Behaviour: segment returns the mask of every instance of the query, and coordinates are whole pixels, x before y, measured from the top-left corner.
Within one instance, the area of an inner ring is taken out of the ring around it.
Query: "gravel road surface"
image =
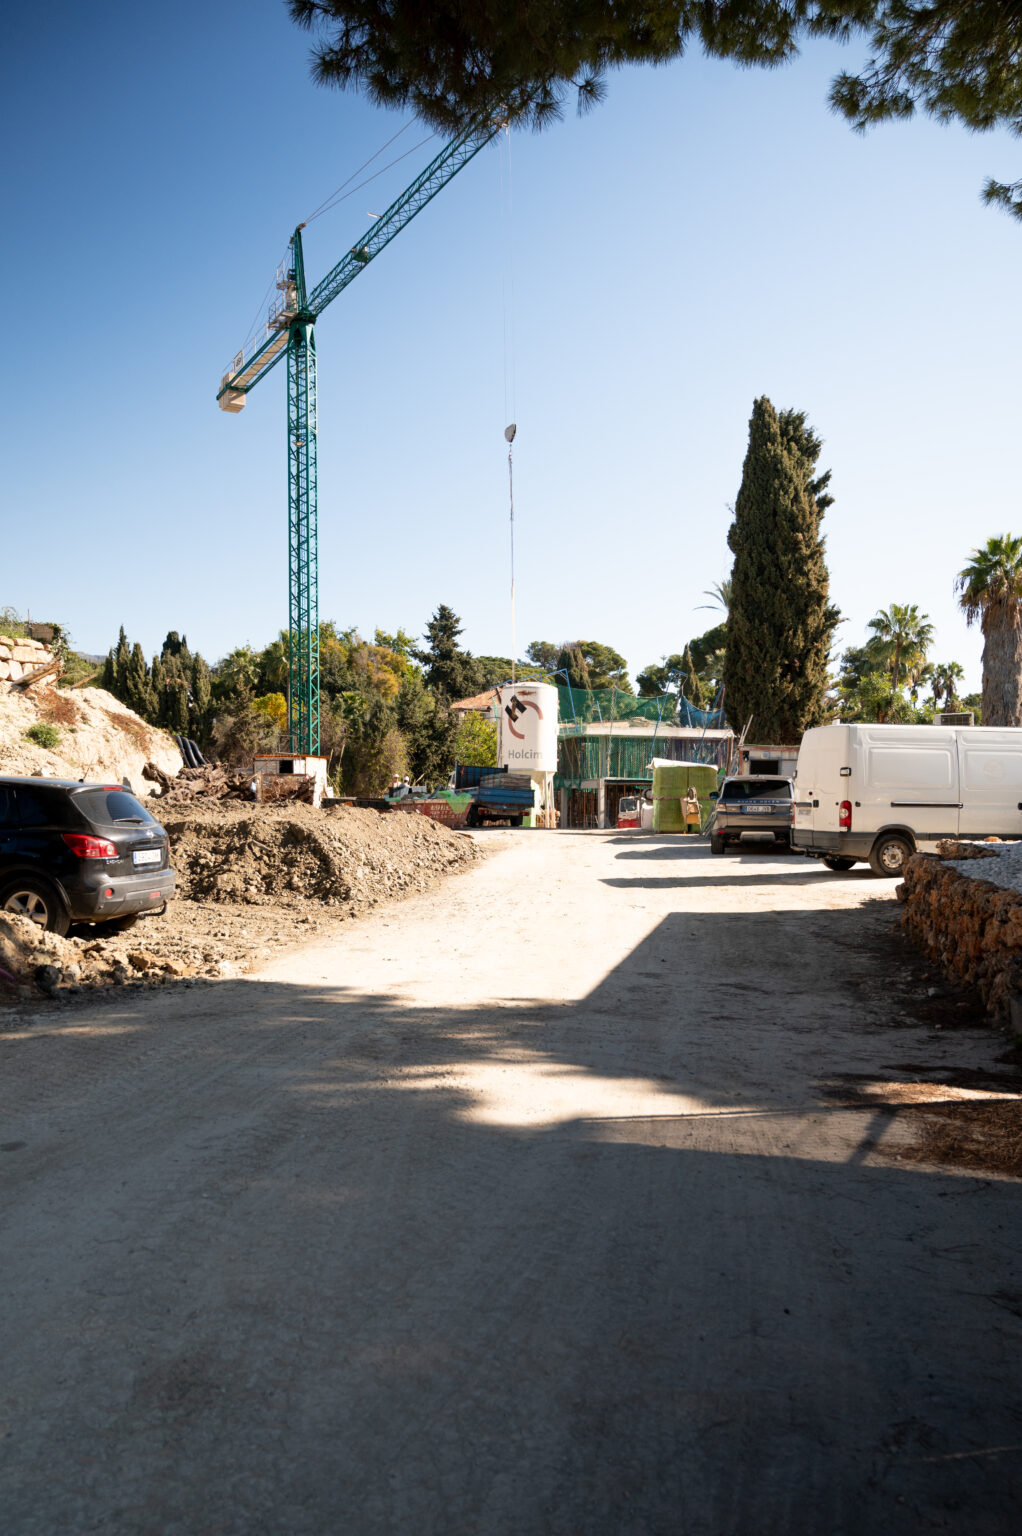
[[[342,1536],[913,1536],[932,1531],[998,1536],[1018,1527],[1022,1474],[1022,1184],[898,1163],[898,1114],[827,1098],[834,1079],[904,1078],[916,1063],[966,1067],[1003,1049],[987,1031],[938,1031],[909,1019],[898,1000],[907,963],[890,948],[891,886],[857,870],[843,876],[768,849],[711,859],[705,844],[639,834],[501,833],[487,839],[495,856],[449,882],[238,980],[167,989],[70,1012],[42,1011],[0,1037],[0,1215],[4,1305],[0,1325],[0,1528],[6,1536]]]

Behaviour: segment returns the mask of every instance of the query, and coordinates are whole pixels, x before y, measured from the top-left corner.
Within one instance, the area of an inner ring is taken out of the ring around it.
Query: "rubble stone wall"
[[[1001,1019],[1008,1016],[1010,994],[1022,991],[1022,894],[959,872],[934,854],[916,854],[907,861],[904,881],[895,892],[904,909],[901,921],[911,938],[922,947],[948,978],[976,986],[990,1012]]]
[[[50,648],[42,642],[31,639],[7,636],[0,633],[0,681],[16,682],[21,680],[26,673],[30,673],[54,659]]]

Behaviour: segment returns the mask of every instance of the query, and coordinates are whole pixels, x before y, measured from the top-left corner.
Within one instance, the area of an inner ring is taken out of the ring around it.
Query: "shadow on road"
[[[569,1004],[528,997],[528,953],[521,960],[522,997],[467,1007],[417,1007],[388,992],[249,981],[118,1003],[6,1041],[29,1103],[7,1102],[6,1192],[4,1374],[12,1424],[3,1501],[11,1536],[81,1529],[433,1536],[805,1536],[954,1529],[999,1536],[1017,1520],[1022,1438],[1016,1403],[1019,1318],[997,1298],[1022,1293],[1012,1231],[1019,1187],[864,1162],[863,1137],[877,1135],[876,1111],[828,1107],[812,1087],[833,1064],[877,1064],[877,1045],[861,1036],[859,987],[873,977],[858,911],[768,914],[673,913],[586,997]]]

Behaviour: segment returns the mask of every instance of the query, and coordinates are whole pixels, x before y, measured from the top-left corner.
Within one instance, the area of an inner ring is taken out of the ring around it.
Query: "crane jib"
[[[416,215],[500,130],[500,123],[474,125],[448,144],[376,221],[314,289],[308,299],[308,309],[314,319],[340,294],[369,263]],[[287,328],[269,336],[244,364],[224,374],[217,397],[225,409],[240,409],[245,401],[233,405],[227,402],[230,396],[244,395],[264,377],[285,354],[287,343]]]

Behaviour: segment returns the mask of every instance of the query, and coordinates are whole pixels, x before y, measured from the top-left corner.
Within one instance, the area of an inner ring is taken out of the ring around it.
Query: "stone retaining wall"
[[[994,886],[991,882],[959,872],[934,854],[915,854],[906,864],[904,882],[896,888],[896,896],[905,906],[901,921],[911,938],[923,948],[949,978],[976,986],[991,1014],[1007,1019],[1011,994],[1022,991],[1022,893]]]
[[[52,653],[48,646],[39,641],[20,637],[14,638],[0,634],[0,681],[20,681],[26,672],[31,672],[53,660]]]

